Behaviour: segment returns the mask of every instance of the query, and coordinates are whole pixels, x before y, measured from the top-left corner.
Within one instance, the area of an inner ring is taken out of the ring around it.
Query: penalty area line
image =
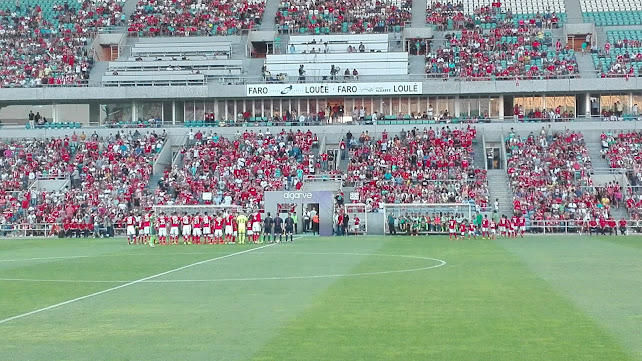
[[[247,253],[265,248],[275,244],[268,244],[262,246],[230,254],[201,261],[183,266],[160,273],[143,278],[120,285],[80,297],[69,300],[21,314],[0,320],[0,324],[2,324],[15,320],[39,313],[56,308],[79,301],[104,294],[110,292],[130,286],[134,285],[169,274],[189,268],[211,262]]]

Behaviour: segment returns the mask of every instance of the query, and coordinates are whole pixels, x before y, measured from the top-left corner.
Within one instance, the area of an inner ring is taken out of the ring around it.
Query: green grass
[[[50,239],[0,240],[0,360],[432,360],[606,360],[611,361],[642,360],[642,302],[641,238],[635,237],[573,237],[549,236],[512,240],[450,242],[447,238],[375,237],[307,238],[259,249],[254,245],[142,247],[125,245],[123,240]],[[2,320],[121,285],[126,286],[6,322]],[[203,261],[205,262],[134,284],[127,283]]]

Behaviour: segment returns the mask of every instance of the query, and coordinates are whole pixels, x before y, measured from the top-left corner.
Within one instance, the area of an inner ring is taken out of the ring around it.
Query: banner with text
[[[422,94],[422,82],[384,82],[380,83],[317,83],[295,84],[262,84],[246,85],[247,97],[272,97],[325,95],[330,96],[371,95],[392,95],[415,94]]]

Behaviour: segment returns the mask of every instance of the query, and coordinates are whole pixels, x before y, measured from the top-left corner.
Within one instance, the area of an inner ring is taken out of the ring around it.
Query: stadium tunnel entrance
[[[265,211],[273,214],[277,214],[289,211],[293,209],[296,213],[298,226],[299,230],[304,230],[303,224],[305,212],[309,211],[312,218],[315,214],[318,215],[318,232],[320,236],[333,236],[333,218],[335,203],[333,191],[266,191],[264,195],[265,203]],[[314,225],[310,224],[311,229]]]

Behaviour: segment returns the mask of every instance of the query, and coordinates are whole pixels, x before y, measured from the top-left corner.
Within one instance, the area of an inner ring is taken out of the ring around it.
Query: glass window
[[[132,103],[121,103],[119,104],[107,104],[101,105],[101,124],[116,124],[120,122],[128,122],[132,121]]]
[[[137,103],[137,115],[138,121],[145,121],[149,119],[163,119],[163,108],[161,102],[151,102],[149,103],[145,102],[143,103]],[[201,109],[202,107],[202,102],[201,104]],[[202,113],[202,108],[201,110],[201,115]]]

